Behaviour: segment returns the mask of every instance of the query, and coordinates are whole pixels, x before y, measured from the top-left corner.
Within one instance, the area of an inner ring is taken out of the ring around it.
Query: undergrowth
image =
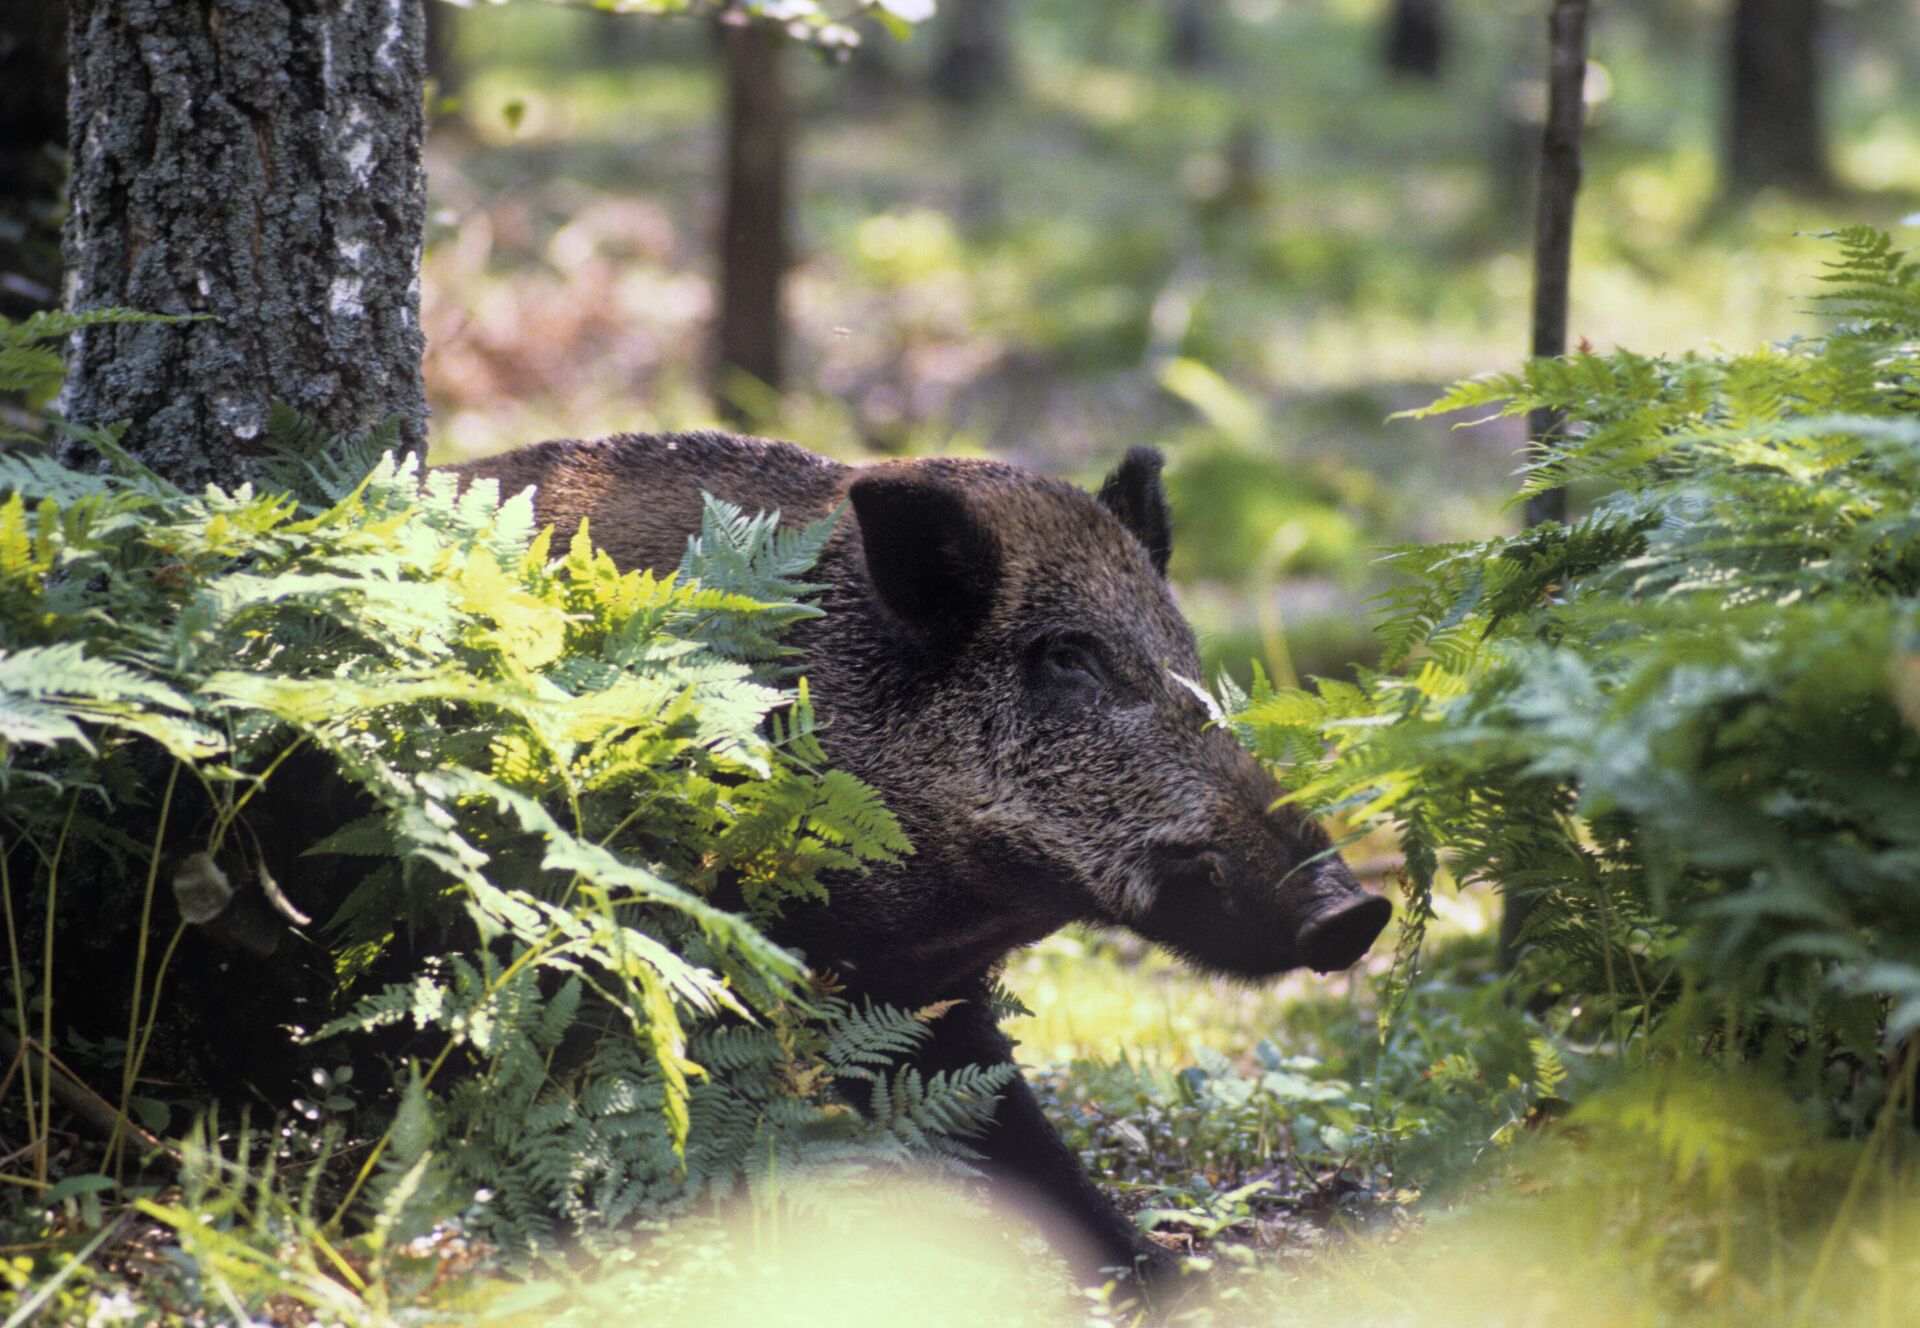
[[[792,531],[712,500],[678,574],[619,573],[583,528],[564,551],[534,527],[531,501],[384,454],[391,431],[332,441],[280,414],[256,485],[184,493],[119,448],[117,430],[67,430],[105,461],[99,471],[69,469],[26,447],[0,454],[0,799],[4,799],[7,1072],[0,1088],[8,1242],[30,1252],[27,1274],[59,1268],[110,1195],[173,1227],[190,1267],[150,1269],[152,1304],[186,1314],[289,1296],[325,1313],[384,1311],[391,1251],[422,1238],[486,1250],[489,1264],[533,1267],[620,1246],[636,1220],[713,1209],[740,1189],[801,1203],[824,1182],[964,1156],[1008,1070],[922,1075],[897,1064],[941,1013],[852,1006],[761,931],[785,906],[826,897],[823,876],[912,851],[873,791],[825,764],[806,690],[779,636],[813,609],[805,576],[832,522]],[[78,321],[51,314],[5,329],[0,368],[29,388],[59,369],[43,346]],[[193,1076],[211,1064],[293,1118],[273,1131],[205,1111],[217,1088]],[[300,1098],[272,1078],[273,1063],[310,1071]],[[832,1093],[835,1079],[870,1085],[863,1113]],[[106,968],[87,947],[118,935]],[[122,1023],[86,1025],[103,1003]]]
[[[1566,443],[1528,465],[1522,495],[1565,483],[1599,495],[1581,518],[1479,543],[1403,547],[1390,558],[1406,580],[1388,596],[1382,634],[1393,670],[1309,691],[1258,690],[1234,717],[1252,743],[1281,760],[1300,803],[1394,829],[1405,851],[1412,918],[1424,919],[1442,856],[1461,882],[1492,884],[1528,907],[1523,941],[1532,978],[1585,998],[1591,1033],[1622,1049],[1679,1011],[1716,1026],[1723,1051],[1792,1053],[1812,1037],[1872,1067],[1920,1026],[1920,584],[1920,521],[1912,501],[1920,470],[1920,270],[1876,231],[1844,232],[1823,305],[1846,319],[1832,332],[1726,358],[1580,354],[1457,386],[1428,411],[1558,409],[1576,422]],[[1885,1086],[1871,1073],[1833,1101],[1855,1129]],[[1807,1088],[1822,1092],[1816,1056]]]
[[[1439,1041],[1419,1087],[1388,1094],[1397,1128],[1379,1129],[1402,1178],[1453,1176],[1444,1197],[1474,1202],[1436,1211],[1419,1239],[1373,1242],[1287,1283],[1301,1322],[1341,1307],[1350,1321],[1470,1323],[1911,1322],[1906,1286],[1920,1262],[1913,1126],[1920,1026],[1920,454],[1920,265],[1873,229],[1841,231],[1816,308],[1839,319],[1831,331],[1736,356],[1583,353],[1460,384],[1423,413],[1559,411],[1572,423],[1564,440],[1528,463],[1519,497],[1563,485],[1588,502],[1579,518],[1484,542],[1404,547],[1389,556],[1403,583],[1385,597],[1383,669],[1308,690],[1258,686],[1233,700],[1231,722],[1280,769],[1299,805],[1399,840],[1406,907],[1396,965],[1380,985],[1379,1024],[1389,1050],[1460,1000],[1434,1000],[1447,968],[1424,975],[1422,940],[1442,877],[1503,892],[1516,971],[1500,1002]],[[1437,1093],[1459,1092],[1466,1115],[1431,1111]],[[1525,1053],[1484,1036],[1504,1024],[1524,1038]]]

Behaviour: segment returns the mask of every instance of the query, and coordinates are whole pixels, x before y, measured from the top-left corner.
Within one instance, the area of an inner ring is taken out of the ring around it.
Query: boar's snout
[[[1300,892],[1295,949],[1303,965],[1317,972],[1326,973],[1347,969],[1365,955],[1391,918],[1392,906],[1386,898],[1365,892],[1342,865],[1318,873],[1311,888]]]
[[[1282,791],[1265,770],[1229,739],[1229,768],[1223,783],[1232,790],[1219,826],[1219,838],[1237,850],[1222,902],[1231,921],[1264,922],[1266,958],[1261,966],[1269,972],[1298,966],[1326,974],[1350,968],[1366,955],[1392,918],[1391,901],[1363,888],[1320,826],[1279,802]]]
[[[1311,860],[1290,873],[1274,873],[1272,856],[1206,849],[1161,849],[1154,853],[1160,882],[1147,911],[1129,921],[1135,932],[1169,947],[1203,967],[1257,981],[1302,966],[1324,974],[1346,969],[1364,956],[1388,924],[1393,912],[1390,900],[1364,890],[1337,856]]]
[[[1174,728],[1174,750],[1187,759],[1142,764],[1145,771],[1170,770],[1185,777],[1168,783],[1164,804],[1170,814],[1144,837],[1131,878],[1137,885],[1114,919],[1201,967],[1257,982],[1302,966],[1323,974],[1346,969],[1365,956],[1393,916],[1391,902],[1362,888],[1323,828],[1286,803],[1282,787],[1231,735],[1211,726],[1179,746],[1185,734]]]

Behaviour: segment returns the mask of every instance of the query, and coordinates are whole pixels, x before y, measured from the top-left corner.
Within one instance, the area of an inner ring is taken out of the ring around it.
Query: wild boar
[[[700,523],[703,490],[741,506],[808,522],[848,503],[815,571],[825,615],[795,630],[833,761],[878,789],[917,848],[904,864],[836,882],[826,906],[792,916],[778,937],[844,977],[857,995],[914,1008],[949,999],[965,1002],[934,1022],[926,1070],[1008,1060],[1011,1048],[987,1012],[986,986],[1009,953],[1075,921],[1128,928],[1206,969],[1259,980],[1297,967],[1336,971],[1360,959],[1389,920],[1390,904],[1360,888],[1319,826],[1282,806],[1278,785],[1208,713],[1194,639],[1165,582],[1171,532],[1156,450],[1132,450],[1096,494],[1016,466],[975,459],[915,459],[847,467],[783,442],[697,433],[544,443],[455,469],[498,478],[505,493],[536,485],[536,513],[564,540],[585,517],[596,540],[622,568],[673,569]],[[1083,1275],[1148,1253],[1132,1225],[1092,1182],[1018,1079],[978,1147],[994,1180],[1052,1206],[1061,1249]]]

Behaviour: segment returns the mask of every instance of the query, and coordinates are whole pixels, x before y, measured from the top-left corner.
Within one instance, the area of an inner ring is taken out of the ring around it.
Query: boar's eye
[[[1090,642],[1074,637],[1050,637],[1036,642],[1031,657],[1034,680],[1041,688],[1057,693],[1089,697],[1104,687],[1106,676],[1097,650]]]

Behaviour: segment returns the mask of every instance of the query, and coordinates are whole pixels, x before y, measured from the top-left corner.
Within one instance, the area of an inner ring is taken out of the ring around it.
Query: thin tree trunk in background
[[[70,128],[73,177],[65,238],[71,309],[115,307],[211,317],[183,325],[99,327],[76,335],[69,348],[64,412],[81,425],[131,422],[124,443],[153,467],[186,486],[239,480],[266,426],[269,403],[283,401],[334,433],[353,432],[398,414],[406,447],[424,448],[426,420],[417,285],[425,215],[422,165],[425,35],[421,0],[255,0],[247,6],[132,0],[72,0]]]
[[[898,61],[898,49],[901,43],[885,32],[869,29],[851,52],[844,65],[845,77],[857,94],[876,100],[892,95],[900,90],[904,81]]]
[[[658,31],[655,25],[636,21],[639,15],[614,8],[596,8],[591,11],[596,17],[598,30],[590,35],[591,48],[584,53],[587,63],[602,67],[627,69],[656,55],[657,50],[653,43]]]
[[[1833,181],[1826,145],[1820,90],[1819,48],[1822,0],[1736,0],[1730,20],[1724,134],[1724,192],[1737,197],[1771,185],[1812,194],[1831,189]]]
[[[782,288],[788,261],[787,222],[789,115],[782,70],[783,36],[774,25],[723,25],[720,30],[727,94],[725,182],[720,250],[720,300],[714,392],[723,412],[738,416],[738,405],[729,401],[729,379],[741,372],[776,389],[782,382]]]
[[[1491,181],[1489,204],[1503,230],[1510,230],[1516,239],[1531,232],[1537,196],[1545,110],[1544,99],[1537,95],[1540,67],[1536,30],[1515,25],[1509,33],[1502,74],[1487,90],[1495,99],[1491,107],[1494,117],[1483,138]]]
[[[1217,53],[1214,29],[1215,21],[1214,7],[1216,0],[1171,0],[1172,6],[1167,51],[1168,62],[1175,68],[1192,70],[1205,67],[1213,63]]]
[[[931,73],[932,88],[939,96],[957,105],[974,105],[1008,83],[1008,46],[1005,29],[1005,17],[1001,0],[951,0],[945,7],[947,15],[944,38]]]
[[[465,69],[459,58],[457,34],[462,10],[459,6],[439,0],[426,0],[425,7],[427,42],[426,54],[427,70],[436,98],[444,100],[459,97],[465,82]]]
[[[1535,278],[1531,353],[1534,358],[1556,357],[1566,353],[1572,244],[1576,195],[1581,181],[1581,133],[1584,116],[1584,78],[1587,61],[1588,0],[1555,0],[1550,17],[1549,101],[1541,150],[1535,238]],[[1526,505],[1526,522],[1565,521],[1567,508],[1564,488],[1535,494]],[[1550,446],[1564,425],[1556,412],[1541,409],[1529,415],[1529,430],[1535,449]]]
[[[0,0],[0,314],[16,319],[58,304],[60,280],[60,220],[64,180],[63,156],[66,140],[66,18],[63,6],[44,0]]]
[[[1439,79],[1444,66],[1447,44],[1447,24],[1444,0],[1392,0],[1382,52],[1385,65],[1396,75],[1432,80]]]
[[[1581,177],[1581,133],[1584,117],[1584,85],[1588,48],[1588,0],[1555,0],[1549,18],[1548,110],[1541,151],[1539,191],[1536,210],[1535,277],[1531,354],[1537,359],[1565,355],[1568,335],[1571,251],[1576,197]],[[1532,900],[1509,895],[1503,914],[1499,940],[1501,968],[1511,969]],[[1565,522],[1568,496],[1562,487],[1532,495],[1526,505],[1526,523]],[[1565,423],[1557,411],[1541,409],[1528,415],[1532,450],[1546,449],[1560,436]]]

